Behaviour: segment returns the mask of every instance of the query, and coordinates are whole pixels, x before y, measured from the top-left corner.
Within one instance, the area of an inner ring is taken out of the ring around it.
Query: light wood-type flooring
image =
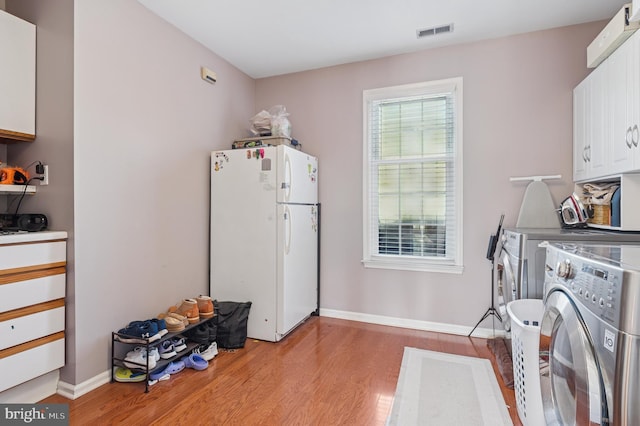
[[[69,400],[58,395],[47,398],[41,403],[69,403],[71,425],[324,425],[384,425],[391,408],[405,346],[490,359],[514,424],[521,425],[517,415],[513,390],[505,387],[492,354],[484,339],[391,327],[323,317],[312,317],[279,343],[272,343],[248,339],[244,348],[233,351],[223,351],[210,362],[208,370],[198,371],[187,369],[151,387],[148,394],[144,392],[144,383],[109,383],[75,400]]]

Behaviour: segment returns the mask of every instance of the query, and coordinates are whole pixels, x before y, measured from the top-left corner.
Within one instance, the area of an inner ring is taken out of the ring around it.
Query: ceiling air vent
[[[444,25],[425,29],[417,30],[416,33],[418,38],[440,34],[452,32],[453,30],[453,22],[452,24]]]

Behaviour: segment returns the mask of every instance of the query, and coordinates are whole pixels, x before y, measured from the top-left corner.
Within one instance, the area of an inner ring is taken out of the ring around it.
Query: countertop
[[[67,238],[67,231],[39,231],[37,232],[20,232],[8,234],[0,234],[0,245],[19,243],[65,239]]]

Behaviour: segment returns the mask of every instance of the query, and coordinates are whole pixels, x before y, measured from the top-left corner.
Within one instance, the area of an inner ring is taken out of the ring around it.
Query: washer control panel
[[[580,271],[570,283],[570,290],[592,311],[599,315],[608,322],[617,327],[619,319],[619,304],[620,284],[622,280],[622,272],[603,268],[586,263],[581,265]]]
[[[623,271],[595,262],[583,259],[577,256],[560,252],[557,256],[557,261],[554,273],[554,282],[567,288],[574,296],[574,300],[582,305],[616,328],[620,320],[620,306],[619,302],[620,288],[623,276]]]

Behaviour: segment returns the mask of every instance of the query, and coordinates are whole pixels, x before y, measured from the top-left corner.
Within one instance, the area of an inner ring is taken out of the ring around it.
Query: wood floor
[[[58,395],[45,399],[42,403],[69,403],[71,425],[354,425],[384,425],[391,408],[405,346],[491,359],[514,425],[521,425],[516,412],[514,391],[505,387],[492,354],[484,339],[382,326],[323,317],[313,317],[278,344],[247,339],[245,348],[234,351],[221,352],[203,372],[187,369],[151,387],[148,393],[144,393],[144,383],[109,383],[75,400],[69,400]]]

